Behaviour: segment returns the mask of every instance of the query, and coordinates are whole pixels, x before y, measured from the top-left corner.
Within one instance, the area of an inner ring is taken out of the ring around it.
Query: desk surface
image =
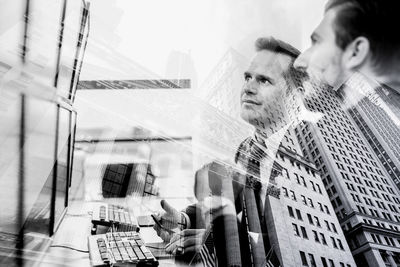
[[[93,202],[75,201],[69,208],[53,239],[52,243],[39,265],[40,267],[67,266],[91,266],[88,251],[88,238],[91,234],[91,217],[89,213],[92,210]],[[143,240],[147,243],[151,243],[162,242],[152,227],[141,227],[140,232]],[[176,262],[173,257],[170,259],[159,259],[159,266],[187,266]],[[70,247],[65,249],[63,246]]]

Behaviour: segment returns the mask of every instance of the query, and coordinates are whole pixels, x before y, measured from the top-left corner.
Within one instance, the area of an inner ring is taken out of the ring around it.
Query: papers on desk
[[[90,234],[91,226],[91,219],[87,216],[69,216],[67,215],[64,219],[63,223],[60,226],[55,236],[53,241],[52,246],[63,246],[72,247],[84,251],[88,251],[87,242],[87,238]]]

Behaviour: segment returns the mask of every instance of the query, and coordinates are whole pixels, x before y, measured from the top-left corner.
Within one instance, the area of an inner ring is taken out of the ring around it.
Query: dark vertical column
[[[27,62],[26,61],[26,57],[28,41],[28,34],[29,22],[30,4],[30,0],[26,0],[26,5],[25,9],[24,20],[25,24],[24,24],[23,43],[21,57],[23,63]]]
[[[67,207],[68,205],[69,192],[69,188],[71,177],[72,168],[70,168],[71,162],[72,160],[70,154],[71,156],[72,150],[71,152],[72,147],[72,143],[71,145],[72,139],[72,129],[71,131],[72,125],[72,111],[69,110],[68,113],[69,111],[68,133],[67,144],[68,148],[66,149],[68,150],[67,155],[67,168],[66,173],[65,196],[65,201],[64,206]]]
[[[54,154],[54,163],[52,176],[52,189],[51,193],[50,212],[49,233],[50,237],[54,234],[55,214],[55,209],[56,195],[57,187],[58,165],[58,148],[59,130],[60,110],[60,106],[61,105],[57,104],[56,123],[55,145]]]
[[[63,40],[64,26],[66,10],[67,0],[63,0],[63,5],[61,13],[60,25],[59,36],[59,41],[58,46],[56,66],[56,71],[54,79],[54,87],[56,87],[57,89],[58,84],[58,80],[60,64],[61,55],[62,45]]]
[[[74,85],[75,78],[78,77],[77,69],[78,70],[79,53],[81,49],[84,35],[84,31],[88,18],[88,9],[90,4],[83,1],[83,7],[81,15],[81,25],[80,30],[78,34],[78,39],[76,49],[74,62],[73,69],[70,86],[70,98],[73,102],[75,93],[76,88]],[[86,48],[86,42],[84,48],[85,50]],[[83,62],[83,57],[82,60]],[[82,66],[81,64],[80,67]],[[80,68],[79,71],[80,73]]]
[[[24,237],[24,218],[25,216],[24,211],[24,207],[25,179],[25,146],[24,148],[25,140],[25,130],[26,126],[25,123],[26,119],[25,118],[26,114],[25,107],[25,95],[21,93],[21,103],[20,118],[19,141],[19,163],[18,170],[19,168],[18,187],[17,216],[17,229],[19,229],[19,232],[16,245],[16,266],[23,266],[24,262],[23,259]]]
[[[74,157],[75,143],[76,129],[76,125],[77,115],[73,110],[72,112],[73,116],[71,116],[71,118],[73,117],[73,126],[71,140],[71,160],[70,164],[71,172],[71,179],[69,181],[69,187],[71,187],[72,181],[73,167]]]

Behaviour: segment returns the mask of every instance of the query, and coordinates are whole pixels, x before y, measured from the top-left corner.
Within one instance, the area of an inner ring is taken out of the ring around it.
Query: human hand
[[[166,200],[161,200],[161,206],[165,211],[160,215],[154,214],[155,219],[160,223],[156,223],[153,227],[157,233],[157,235],[161,237],[165,242],[169,242],[172,236],[172,234],[183,229],[183,224],[186,221],[183,215],[169,204]]]
[[[206,229],[186,229],[182,231],[174,234],[173,234],[171,239],[169,243],[167,244],[166,248],[166,252],[176,255],[181,255],[189,253],[195,253],[201,250],[204,243],[204,236],[206,232]]]

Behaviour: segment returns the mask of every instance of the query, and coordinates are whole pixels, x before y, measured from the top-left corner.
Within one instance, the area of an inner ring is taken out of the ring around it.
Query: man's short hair
[[[302,84],[307,74],[294,68],[293,64],[296,58],[300,55],[300,51],[291,45],[281,40],[277,39],[273,37],[262,37],[257,39],[255,43],[256,51],[266,50],[285,55],[291,57],[291,61],[288,69],[283,71],[283,75],[287,84],[289,88],[288,88],[287,92],[291,91],[294,88],[302,87]]]
[[[389,68],[400,62],[400,34],[398,34],[397,26],[400,9],[400,0],[331,0],[326,4],[325,11],[332,9],[337,9],[337,13],[333,26],[335,33],[336,44],[343,50],[356,38],[362,36],[368,39],[370,43],[371,57],[376,73],[381,74]]]

